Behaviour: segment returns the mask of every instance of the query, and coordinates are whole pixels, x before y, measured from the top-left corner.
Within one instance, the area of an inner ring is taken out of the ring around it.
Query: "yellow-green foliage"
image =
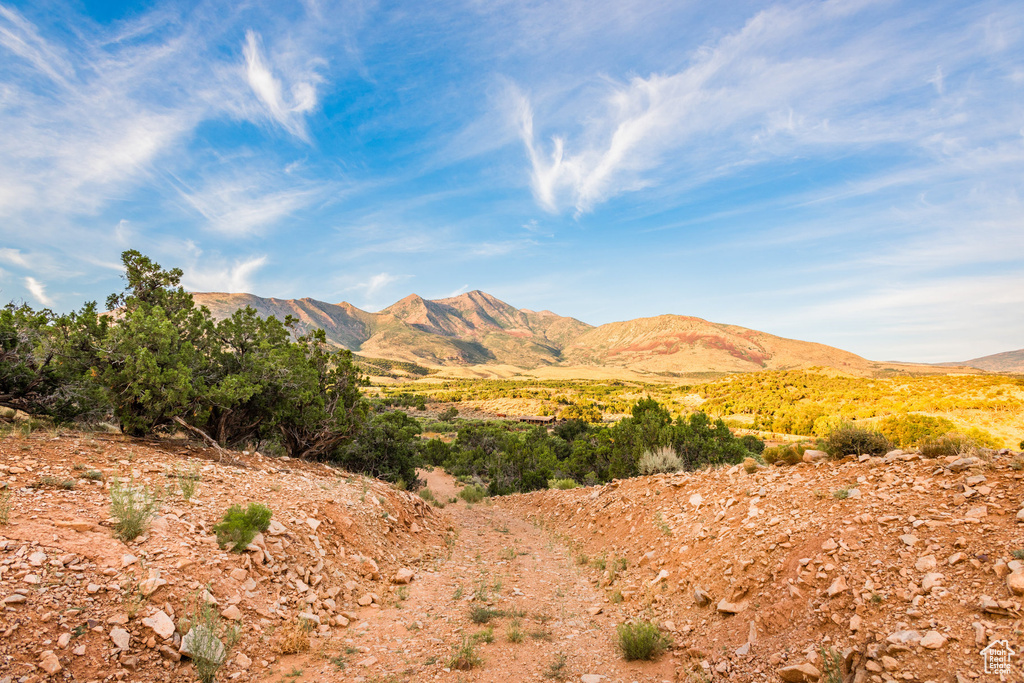
[[[567,490],[576,488],[579,485],[572,479],[552,479],[548,481],[548,488],[551,489]]]
[[[766,448],[762,454],[762,456],[768,465],[784,464],[789,465],[794,465],[801,462],[803,454],[807,449],[807,446],[803,444],[792,444],[788,445],[782,445]]]
[[[933,439],[947,433],[954,431],[954,424],[948,419],[917,414],[910,415],[896,415],[886,418],[878,425],[879,431],[895,445],[902,447],[909,447],[916,446],[929,439]]]

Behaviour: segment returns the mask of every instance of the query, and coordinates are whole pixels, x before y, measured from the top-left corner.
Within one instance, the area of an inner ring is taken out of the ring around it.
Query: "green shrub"
[[[631,623],[624,623],[617,626],[618,646],[624,657],[627,661],[642,660],[654,660],[672,645],[669,637],[661,632],[657,625],[649,621],[639,621]]]
[[[233,544],[232,550],[239,553],[243,552],[257,534],[268,529],[273,512],[267,507],[258,503],[250,503],[244,512],[239,504],[232,505],[224,515],[221,522],[213,527],[221,549],[229,544]]]
[[[823,450],[833,457],[841,458],[847,455],[867,454],[872,455],[882,455],[891,449],[892,445],[887,438],[878,432],[848,424],[845,424],[829,433],[822,441]]]
[[[882,421],[879,425],[879,432],[894,444],[900,447],[911,447],[919,445],[926,440],[936,438],[953,430],[955,425],[949,420],[944,418],[915,414],[891,416]]]
[[[923,457],[932,458],[952,456],[958,456],[968,451],[976,446],[976,443],[971,439],[961,434],[951,432],[935,438],[929,438],[922,442],[920,446],[921,452]]]
[[[12,506],[12,498],[10,490],[5,488],[6,489],[0,489],[0,527],[9,524],[10,513]]]
[[[436,502],[436,499],[432,491],[428,488],[423,488],[419,490],[418,494],[420,498],[428,502]]]
[[[457,416],[459,412],[457,408],[453,406],[451,406],[446,409],[438,414],[438,421],[445,423],[451,423]]]
[[[524,639],[524,634],[521,627],[521,621],[517,618],[513,618],[506,627],[506,637],[509,642],[516,643],[521,643]]]
[[[767,448],[763,451],[762,456],[766,464],[771,465],[794,465],[801,462],[803,454],[807,449],[804,444],[799,444],[781,445]]]
[[[552,479],[548,480],[548,489],[568,490],[576,488],[578,485],[575,480],[567,478],[565,479]]]
[[[683,463],[674,450],[668,447],[663,447],[658,449],[644,452],[637,461],[637,469],[641,475],[647,475],[659,473],[676,472],[681,468]]]
[[[753,435],[744,435],[737,440],[752,454],[761,454],[765,449],[765,442]]]
[[[155,513],[156,503],[150,491],[144,487],[134,485],[134,480],[130,480],[126,486],[116,479],[112,483],[110,488],[111,502],[111,516],[117,519],[114,528],[116,536],[125,542],[129,542],[146,532]]]
[[[482,659],[475,652],[475,642],[469,637],[463,636],[461,645],[455,648],[447,663],[447,668],[455,670],[469,670],[482,664]]]
[[[487,624],[491,619],[504,616],[504,612],[500,610],[496,610],[482,605],[477,605],[470,608],[470,619],[476,624]]]
[[[237,642],[241,633],[238,626],[224,627],[216,608],[199,599],[199,605],[185,620],[188,626],[184,640],[188,645],[188,649],[196,670],[196,676],[203,683],[213,683],[219,670],[227,659],[231,649]]]
[[[485,498],[486,494],[484,489],[475,485],[467,485],[459,492],[458,497],[470,504],[480,502]]]

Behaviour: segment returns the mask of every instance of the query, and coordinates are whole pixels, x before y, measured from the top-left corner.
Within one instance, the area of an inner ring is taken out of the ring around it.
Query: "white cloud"
[[[284,217],[305,206],[315,199],[319,191],[310,187],[295,187],[276,191],[271,188],[283,184],[272,175],[262,176],[254,173],[250,176],[238,175],[234,177],[214,179],[201,189],[195,191],[185,188],[179,190],[183,199],[206,219],[210,228],[222,234],[239,237],[252,234],[272,225]]]
[[[63,85],[73,74],[73,69],[70,63],[41,37],[35,27],[14,9],[0,5],[0,44],[18,56],[27,61],[35,68],[57,83]]]
[[[29,276],[24,278],[25,286],[36,300],[43,305],[48,307],[53,305],[53,299],[46,294],[46,289],[45,285],[34,278]]]
[[[529,159],[531,188],[538,204],[552,213],[571,206],[579,215],[617,195],[666,182],[686,188],[767,160],[807,154],[811,150],[863,149],[873,145],[898,145],[923,155],[922,164],[948,164],[959,155],[1006,138],[1014,118],[1007,102],[1005,116],[992,113],[991,104],[1007,98],[977,97],[977,88],[994,86],[964,80],[962,73],[986,59],[986,40],[971,30],[940,36],[927,32],[916,33],[903,19],[883,21],[867,32],[850,28],[868,4],[810,3],[769,8],[752,17],[742,28],[694,51],[684,69],[616,82],[610,78],[596,100],[593,88],[568,90],[571,95],[540,97],[548,124],[540,127],[535,102],[511,85],[505,110],[516,122]],[[552,136],[541,133],[545,126],[565,131]]]
[[[309,138],[304,116],[315,109],[317,105],[317,96],[316,83],[320,80],[314,71],[307,72],[304,79],[295,79],[291,86],[290,98],[286,100],[280,80],[275,76],[263,55],[261,37],[252,30],[246,32],[246,41],[243,47],[243,53],[246,64],[246,79],[252,90],[265,107],[267,114],[287,131],[306,142]]]
[[[385,287],[390,284],[401,279],[403,276],[395,276],[385,272],[381,272],[370,277],[365,281],[352,286],[350,289],[355,290],[361,290],[367,298],[373,297]]]
[[[8,248],[0,248],[0,260],[8,263],[26,268],[30,267],[27,258],[18,249]]]
[[[235,261],[230,267],[223,260],[203,268],[195,267],[190,268],[185,271],[182,282],[183,286],[191,291],[208,292],[247,293],[253,291],[253,275],[267,263],[267,256],[263,255]]]

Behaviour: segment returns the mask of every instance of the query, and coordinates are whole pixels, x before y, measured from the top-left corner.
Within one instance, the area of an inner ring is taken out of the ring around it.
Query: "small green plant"
[[[548,480],[547,484],[549,489],[566,490],[570,490],[576,488],[578,485],[575,480],[567,478],[563,479],[554,479]]]
[[[592,567],[600,571],[605,571],[607,563],[605,556],[600,556],[602,557],[594,558],[590,563]]]
[[[132,478],[126,485],[116,479],[112,483],[110,488],[111,502],[110,510],[113,517],[117,520],[114,527],[116,536],[124,541],[129,542],[146,532],[155,513],[155,501],[149,490],[143,486],[136,486]]]
[[[395,590],[396,598],[400,601],[404,601],[408,599],[409,595],[409,590],[407,586],[400,586]]]
[[[478,624],[487,624],[492,618],[500,617],[504,615],[502,611],[493,609],[482,605],[476,605],[470,608],[470,618],[473,623]]]
[[[579,553],[576,558],[576,563],[581,566],[586,566],[589,562],[589,557],[584,553]]]
[[[10,514],[12,506],[12,495],[9,489],[3,488],[5,489],[0,489],[0,526],[5,526],[9,524]]]
[[[926,438],[920,445],[922,457],[931,458],[954,456],[959,456],[969,451],[977,445],[975,441],[961,434],[950,432],[937,437]]]
[[[505,547],[500,554],[501,559],[511,562],[516,556],[516,552],[514,548]]]
[[[147,600],[146,596],[139,590],[138,582],[133,574],[129,574],[125,584],[122,589],[122,607],[130,619],[134,619],[143,605]]]
[[[475,643],[471,638],[464,636],[460,645],[455,648],[447,663],[448,669],[459,670],[470,670],[483,664],[482,659],[475,653]]]
[[[428,502],[433,503],[437,500],[435,496],[432,491],[428,488],[425,487],[419,490],[418,494],[420,498]]]
[[[656,522],[659,528],[663,534],[667,536],[671,536],[672,532],[671,528],[668,524],[664,519],[661,512],[658,512],[655,517]]]
[[[558,652],[553,660],[543,674],[546,678],[558,680],[563,680],[569,675],[567,656],[564,652]]]
[[[1020,560],[1024,560],[1024,549],[1017,549],[1012,551],[1012,555],[1015,559]]]
[[[850,489],[846,488],[841,488],[836,490],[832,492],[832,497],[837,500],[844,500],[850,497]]]
[[[644,452],[637,461],[637,466],[638,470],[641,475],[647,475],[661,473],[675,472],[682,468],[683,463],[675,451],[675,450],[669,447],[663,447],[656,450]]]
[[[488,627],[473,635],[473,641],[491,644],[494,640],[494,634],[493,627]]]
[[[804,444],[799,444],[795,445],[781,445],[767,448],[763,451],[762,456],[766,464],[771,465],[795,465],[802,461],[802,457],[807,448]]]
[[[221,548],[225,547],[230,543],[234,552],[242,553],[255,537],[257,533],[265,531],[269,528],[272,512],[268,507],[259,503],[250,503],[244,512],[239,504],[232,505],[224,515],[221,522],[213,527]]]
[[[524,639],[524,634],[522,630],[521,623],[518,618],[513,618],[506,627],[506,637],[509,642],[516,643],[521,643]]]
[[[459,601],[463,597],[464,593],[464,589],[462,585],[459,585],[454,592],[453,597],[453,601]]]
[[[93,481],[100,481],[104,479],[104,476],[102,472],[98,470],[87,470],[82,476],[86,479]]]
[[[197,600],[198,605],[187,619],[189,627],[183,640],[195,666],[197,678],[203,683],[213,683],[219,670],[226,660],[231,649],[237,642],[240,636],[240,629],[236,626],[225,628],[215,607],[202,600]]]
[[[186,502],[191,500],[197,491],[200,478],[198,465],[193,464],[185,469],[180,469],[176,466],[175,473],[182,496]]]
[[[872,593],[870,600],[873,604],[878,604],[882,603],[884,599],[882,595],[878,593]]]
[[[627,661],[642,660],[654,660],[671,646],[671,640],[661,632],[657,625],[649,621],[638,621],[631,623],[624,623],[617,626],[618,646],[624,657]]]
[[[609,597],[610,602],[614,604],[618,604],[622,602],[624,598],[620,590],[614,590]]]
[[[626,570],[628,563],[626,557],[622,557],[615,560],[614,567],[617,572],[621,572]]]
[[[821,664],[821,675],[819,679],[819,683],[843,683],[844,679],[843,672],[843,656],[842,652],[832,647],[823,647],[820,652],[822,661]]]
[[[743,460],[742,464],[744,471],[748,474],[753,474],[759,470],[761,466],[759,462],[755,458],[751,457],[748,457]]]
[[[881,433],[847,423],[831,430],[821,443],[825,451],[834,458],[841,458],[847,455],[867,454],[872,455],[884,455],[891,447],[891,442]]]
[[[458,496],[469,504],[477,503],[481,501],[485,498],[485,493],[484,489],[475,485],[467,485],[459,492]]]

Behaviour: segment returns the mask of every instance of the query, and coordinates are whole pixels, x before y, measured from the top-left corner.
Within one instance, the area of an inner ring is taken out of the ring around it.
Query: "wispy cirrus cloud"
[[[27,275],[24,279],[26,289],[30,292],[37,302],[48,307],[54,304],[53,299],[47,295],[46,286],[35,278]]]
[[[252,292],[256,272],[267,264],[267,255],[261,255],[231,261],[221,258],[208,259],[206,264],[201,266],[197,264],[185,269],[182,281],[183,286],[192,291],[243,293]],[[199,254],[195,253],[197,263]]]
[[[255,32],[250,30],[246,32],[246,39],[243,49],[246,67],[245,72],[247,81],[253,92],[265,108],[267,115],[291,134],[305,141],[309,142],[309,135],[304,116],[317,108],[317,84],[321,79],[314,70],[309,69],[300,77],[294,78],[290,88],[290,96],[286,97],[281,81],[274,74],[264,55],[261,37]]]
[[[685,69],[634,77],[622,83],[609,78],[600,98],[591,100],[593,89],[570,93],[577,100],[566,104],[548,93],[545,108],[559,112],[555,125],[567,131],[546,137],[539,133],[534,101],[516,85],[509,86],[507,112],[516,122],[529,160],[531,186],[538,205],[553,213],[571,206],[579,215],[620,194],[668,182],[696,183],[741,171],[753,164],[807,153],[861,152],[874,146],[889,145],[927,156],[928,163],[945,164],[958,154],[986,146],[1007,135],[1013,117],[994,116],[989,107],[977,107],[970,91],[978,88],[964,73],[989,57],[992,41],[986,39],[980,26],[947,28],[946,40],[914,33],[913,19],[886,19],[871,32],[843,32],[859,12],[871,12],[872,3],[849,4],[831,2],[777,6],[759,12],[740,29],[694,51]],[[1022,23],[1008,15],[1003,23]],[[987,68],[1009,69],[997,62]]]

